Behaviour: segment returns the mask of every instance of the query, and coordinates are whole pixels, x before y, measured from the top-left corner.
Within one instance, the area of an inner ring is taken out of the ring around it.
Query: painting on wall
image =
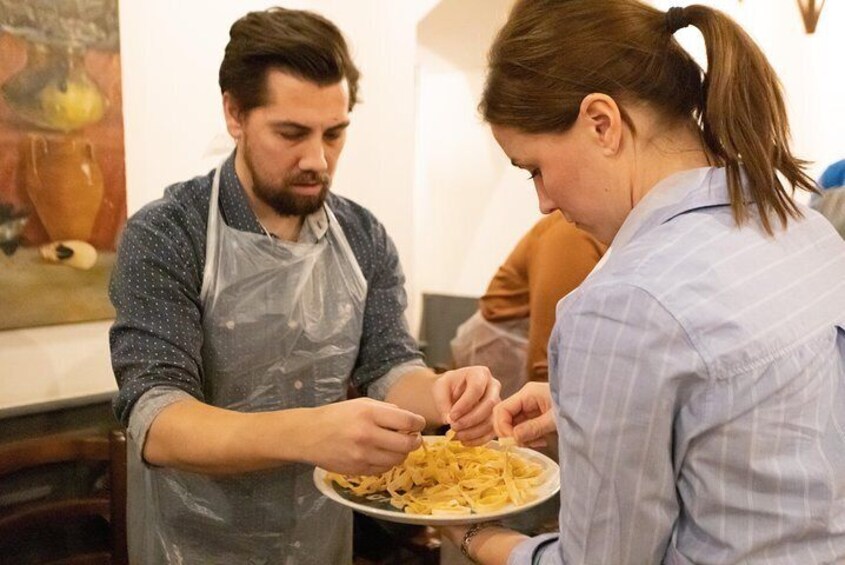
[[[106,294],[117,240],[126,219],[126,200],[118,13],[117,0],[0,0],[0,330],[105,319],[115,315]]]

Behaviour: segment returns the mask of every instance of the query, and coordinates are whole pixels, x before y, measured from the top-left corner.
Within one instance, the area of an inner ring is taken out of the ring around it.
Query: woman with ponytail
[[[531,539],[491,523],[443,531],[471,558],[482,563],[648,564],[655,563],[844,563],[845,551],[845,244],[826,220],[793,200],[793,192],[817,190],[789,146],[789,127],[780,82],[760,49],[736,23],[716,10],[699,5],[660,11],[638,0],[519,0],[491,48],[487,81],[480,109],[507,157],[531,176],[543,213],[559,212],[611,248],[593,274],[558,305],[556,326],[549,345],[549,386],[533,383],[499,405],[494,414],[496,432],[529,446],[557,440],[561,462],[560,533]],[[676,30],[695,26],[706,42],[707,68],[703,70],[673,37]]]

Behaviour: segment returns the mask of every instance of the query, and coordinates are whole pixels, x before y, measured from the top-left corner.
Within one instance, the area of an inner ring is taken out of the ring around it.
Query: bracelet
[[[460,547],[461,553],[473,563],[479,563],[469,554],[469,544],[476,535],[483,530],[489,527],[502,527],[502,523],[498,521],[491,521],[487,522],[482,522],[471,525],[464,535]]]

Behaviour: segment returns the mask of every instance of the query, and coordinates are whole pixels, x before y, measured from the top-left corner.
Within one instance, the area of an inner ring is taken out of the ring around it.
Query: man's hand
[[[545,383],[529,382],[520,391],[506,399],[496,406],[493,418],[496,434],[500,437],[512,437],[521,445],[526,445],[530,447],[544,447],[548,445],[546,436],[556,432],[556,425],[552,408],[549,385]]]
[[[409,452],[420,446],[421,440],[419,433],[425,427],[425,419],[421,416],[399,408],[394,405],[365,398],[361,398],[314,408],[314,421],[310,429],[313,436],[307,443],[306,460],[327,470],[344,474],[361,475],[379,474],[402,462]]]
[[[437,410],[456,433],[456,438],[470,446],[481,445],[495,437],[492,419],[493,409],[500,401],[500,383],[494,378],[486,367],[475,366],[458,369],[442,374],[434,384],[432,392]]]

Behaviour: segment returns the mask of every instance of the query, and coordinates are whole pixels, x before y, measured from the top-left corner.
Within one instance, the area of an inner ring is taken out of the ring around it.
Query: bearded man
[[[359,75],[337,26],[315,13],[276,8],[248,14],[233,24],[219,76],[227,129],[236,142],[235,152],[212,173],[168,187],[163,198],[144,207],[126,224],[110,289],[117,316],[110,335],[113,367],[120,389],[114,404],[116,416],[127,426],[129,440],[129,550],[132,563],[351,563],[351,512],[321,497],[312,482],[313,465],[348,474],[378,474],[401,462],[421,442],[418,432],[428,425],[450,424],[464,443],[481,444],[493,436],[490,416],[501,386],[484,367],[467,368],[436,376],[426,366],[404,319],[406,299],[397,251],[382,225],[364,207],[330,192],[331,179],[343,148],[357,96]],[[350,385],[365,396],[347,401]]]

